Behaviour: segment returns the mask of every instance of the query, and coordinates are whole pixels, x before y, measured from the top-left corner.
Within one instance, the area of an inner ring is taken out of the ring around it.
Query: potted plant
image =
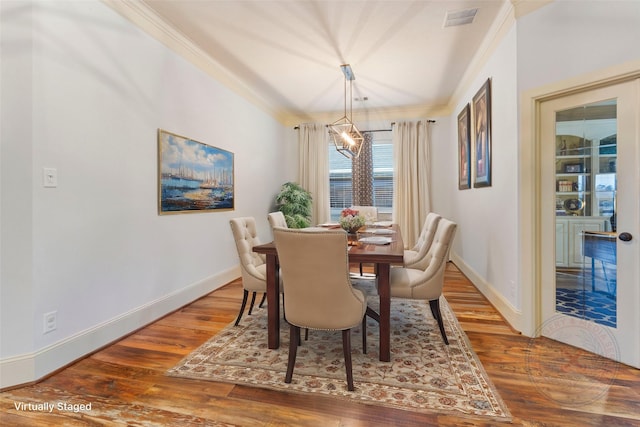
[[[280,193],[276,196],[276,206],[284,215],[289,228],[304,228],[311,226],[311,217],[312,197],[310,193],[296,183],[288,182],[282,185]]]

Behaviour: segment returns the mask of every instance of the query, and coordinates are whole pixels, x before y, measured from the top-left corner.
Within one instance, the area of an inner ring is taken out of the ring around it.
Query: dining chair
[[[392,267],[390,273],[390,294],[392,298],[416,299],[429,301],[431,311],[438,324],[444,343],[449,344],[444,327],[440,307],[440,298],[443,289],[445,268],[449,259],[449,254],[456,230],[457,224],[442,217],[438,223],[436,232],[432,243],[425,257],[424,268]]]
[[[358,211],[359,215],[364,216],[366,223],[372,223],[378,221],[378,208],[374,206],[352,206],[348,209]],[[360,276],[363,276],[363,265],[361,262],[359,265],[359,272]]]
[[[239,324],[245,309],[249,293],[252,293],[251,302],[249,308],[248,315],[251,315],[257,293],[260,292],[266,295],[266,264],[264,255],[253,252],[253,247],[261,243],[257,235],[256,223],[254,217],[239,217],[230,220],[230,224],[234,238],[240,262],[243,290],[243,298],[238,316],[235,322],[235,327]],[[264,295],[260,305],[264,302]]]
[[[284,214],[280,211],[276,211],[268,214],[268,220],[272,230],[276,227],[279,227],[288,228],[288,227]]]
[[[378,220],[378,208],[374,206],[352,206],[348,209],[359,211],[358,212],[361,216],[365,217],[366,222],[370,223]]]
[[[284,301],[287,308],[286,319],[290,326],[290,339],[288,361],[285,383],[291,383],[297,354],[297,348],[300,344],[300,328],[342,331],[343,349],[348,391],[354,391],[352,370],[350,330],[362,324],[363,344],[363,352],[366,352],[366,328],[367,300],[362,291],[353,288],[349,276],[348,248],[347,235],[343,230],[274,228],[274,237],[283,279]]]
[[[425,267],[425,257],[433,241],[440,218],[442,217],[438,214],[431,211],[427,216],[424,224],[415,246],[413,248],[404,251],[404,267],[422,269]]]

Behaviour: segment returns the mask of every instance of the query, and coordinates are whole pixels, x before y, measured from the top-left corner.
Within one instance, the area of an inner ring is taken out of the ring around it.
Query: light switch
[[[55,168],[43,168],[43,183],[44,187],[57,187],[58,183],[57,173],[57,169]]]

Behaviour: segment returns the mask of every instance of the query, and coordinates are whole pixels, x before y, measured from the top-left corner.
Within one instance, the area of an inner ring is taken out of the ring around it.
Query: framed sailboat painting
[[[234,153],[182,136],[158,128],[158,210],[160,215],[169,214],[234,210]]]

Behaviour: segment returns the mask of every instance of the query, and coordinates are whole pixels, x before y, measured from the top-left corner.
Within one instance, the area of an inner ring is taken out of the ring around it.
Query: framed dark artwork
[[[158,128],[158,209],[160,215],[169,214],[202,212],[228,210],[234,210],[234,153],[199,142]]]
[[[459,171],[458,184],[458,188],[461,190],[471,188],[471,146],[470,131],[471,125],[470,106],[468,102],[458,115],[458,167]]]
[[[472,101],[473,119],[473,130],[474,136],[473,140],[474,162],[474,172],[473,187],[484,187],[491,186],[491,159],[492,155],[491,150],[491,79],[487,80],[474,96]]]

